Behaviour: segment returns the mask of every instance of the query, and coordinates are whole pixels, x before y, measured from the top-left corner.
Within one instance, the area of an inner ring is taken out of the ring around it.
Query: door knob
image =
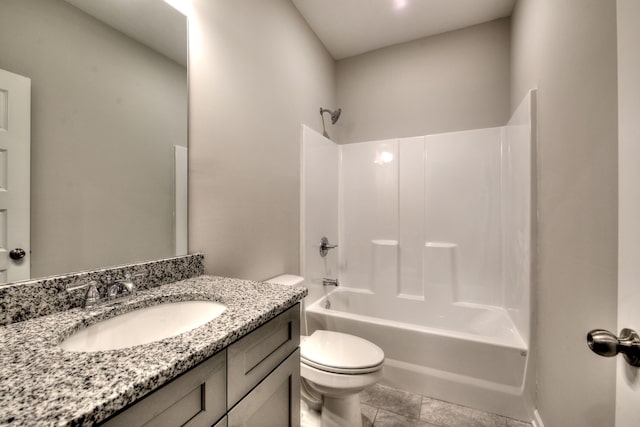
[[[19,260],[23,259],[26,255],[25,249],[17,248],[12,250],[9,253],[9,257],[14,260]]]
[[[640,336],[633,330],[625,328],[620,331],[620,337],[616,337],[613,333],[602,329],[594,329],[587,334],[587,342],[590,349],[597,354],[606,357],[613,357],[620,353],[622,353],[626,361],[631,365],[636,367],[640,367]]]

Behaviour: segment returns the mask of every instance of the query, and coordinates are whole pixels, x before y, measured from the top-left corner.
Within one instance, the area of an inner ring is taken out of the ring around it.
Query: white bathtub
[[[424,301],[399,298],[381,301],[370,292],[339,287],[330,294],[307,307],[308,330],[325,329],[353,334],[374,342],[384,350],[386,358],[384,384],[404,390],[472,407],[526,421],[530,421],[533,408],[532,399],[523,391],[530,371],[528,349],[505,310],[501,308],[463,304],[451,304],[436,309]],[[325,308],[327,297],[331,304],[331,309]]]

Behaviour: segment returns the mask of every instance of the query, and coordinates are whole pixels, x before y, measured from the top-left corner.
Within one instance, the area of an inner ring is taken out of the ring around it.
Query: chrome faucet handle
[[[99,304],[101,300],[100,294],[97,288],[97,281],[90,281],[87,286],[87,291],[85,295],[84,308],[88,308],[93,307]]]
[[[321,240],[320,248],[319,249],[321,257],[325,257],[330,249],[333,249],[338,247],[338,245],[334,245],[330,244],[327,237],[322,237]]]
[[[97,281],[93,280],[80,284],[66,285],[66,291],[69,292],[76,290],[87,288],[84,298],[83,303],[83,308],[89,308],[98,305],[101,301],[101,297],[97,287]]]
[[[119,282],[117,281],[116,281],[107,286],[105,297],[108,300],[113,300],[117,298],[118,296],[119,290],[121,286]]]
[[[127,273],[124,279],[122,280],[117,281],[121,286],[124,289],[129,293],[127,294],[133,294],[135,290],[135,285],[130,274]]]
[[[147,270],[143,270],[139,272],[132,275],[128,273],[125,277],[129,279],[129,280],[133,285],[133,292],[135,293],[137,290],[139,285],[133,279],[141,277],[144,277],[148,275],[148,271]]]
[[[148,276],[148,272],[147,270],[143,270],[139,272],[132,275],[130,274],[128,274],[125,276],[131,279]]]

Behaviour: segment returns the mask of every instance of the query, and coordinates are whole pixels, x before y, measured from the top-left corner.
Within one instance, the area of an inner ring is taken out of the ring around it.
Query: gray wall
[[[538,239],[537,328],[538,409],[546,426],[579,427],[614,426],[615,378],[616,360],[597,357],[586,348],[585,333],[594,327],[616,330],[617,268],[617,116],[616,81],[616,2],[596,0],[519,0],[512,18],[512,81],[511,104],[514,109],[527,89],[538,87]]]
[[[205,252],[205,269],[207,273],[253,279],[263,279],[282,273],[297,273],[299,268],[299,183],[300,123],[320,129],[319,106],[332,107],[335,103],[334,62],[289,0],[239,0],[227,1],[191,0],[195,12],[190,19],[190,183],[189,250]]]
[[[187,128],[187,104],[186,69],[92,18],[61,0],[2,0],[0,16],[0,68],[32,78],[31,234],[32,254],[32,277],[170,256],[173,252],[173,144],[185,144]]]
[[[505,18],[451,32],[381,49],[339,61],[336,68],[338,104],[344,111],[338,124],[338,142],[345,143],[390,138],[404,137],[505,125],[509,118],[510,50],[510,19]],[[329,129],[329,133],[334,136],[335,130]]]

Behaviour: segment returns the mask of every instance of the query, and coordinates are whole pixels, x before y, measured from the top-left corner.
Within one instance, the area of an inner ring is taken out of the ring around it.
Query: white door
[[[30,275],[30,120],[30,94],[31,82],[28,78],[2,70],[0,70],[0,283],[28,279]]]
[[[640,333],[640,24],[640,0],[617,0],[618,42],[619,165],[619,259],[618,298],[618,332],[623,328],[630,328]],[[617,371],[616,427],[640,427],[640,368],[631,367],[619,356]]]

